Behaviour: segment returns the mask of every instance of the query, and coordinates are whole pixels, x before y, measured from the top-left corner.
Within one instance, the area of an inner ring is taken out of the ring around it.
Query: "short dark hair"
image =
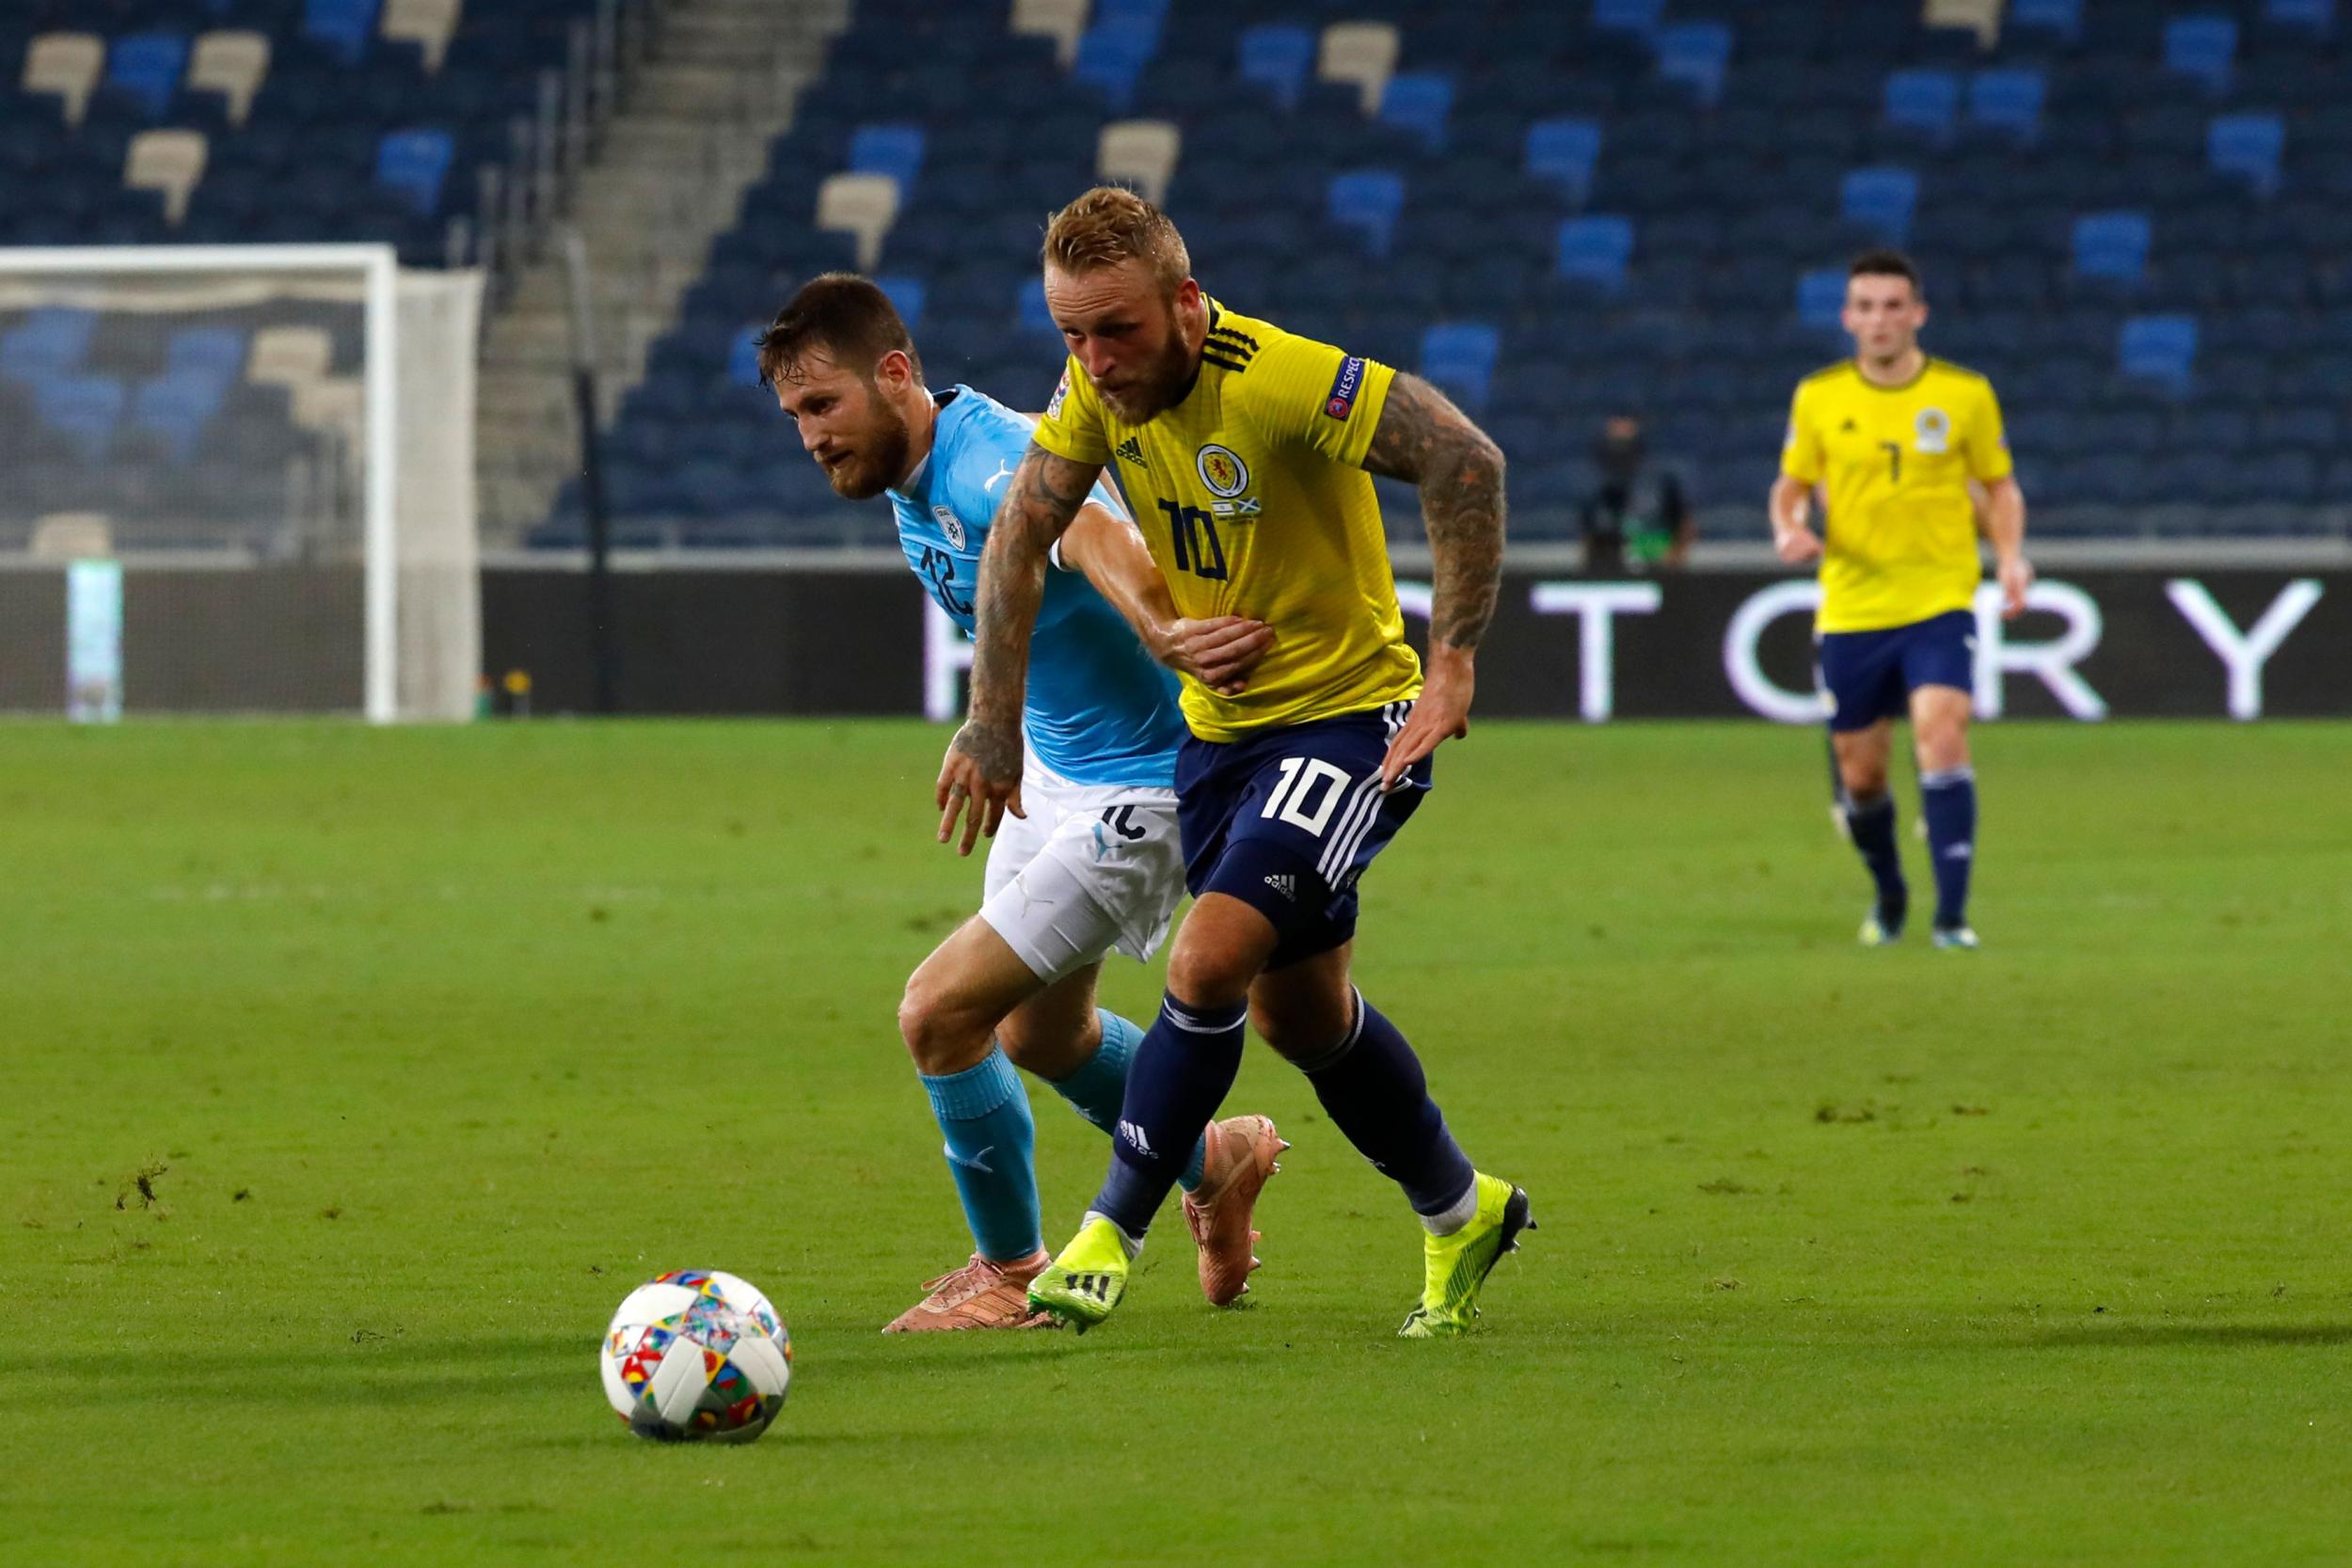
[[[845,272],[818,276],[800,288],[755,341],[761,384],[773,389],[780,379],[795,379],[795,368],[811,351],[821,351],[835,363],[869,380],[878,362],[892,350],[906,354],[919,380],[922,365],[908,329],[886,293],[868,278]]]
[[[1849,277],[1870,276],[1898,277],[1910,282],[1915,297],[1924,297],[1924,288],[1916,266],[1905,253],[1892,248],[1882,247],[1867,250],[1855,257],[1849,268]]]

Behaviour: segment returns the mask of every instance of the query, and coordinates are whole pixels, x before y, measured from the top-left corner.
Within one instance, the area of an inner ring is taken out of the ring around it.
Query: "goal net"
[[[473,427],[481,280],[477,274],[403,272],[389,246],[332,245],[0,250],[0,709],[79,713],[356,713],[373,721],[462,719],[472,711],[480,642]]]

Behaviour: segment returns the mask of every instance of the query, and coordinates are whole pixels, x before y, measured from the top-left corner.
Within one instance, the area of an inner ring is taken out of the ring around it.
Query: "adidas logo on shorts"
[[[1287,901],[1295,902],[1295,877],[1291,874],[1269,874],[1263,878],[1264,884]]]

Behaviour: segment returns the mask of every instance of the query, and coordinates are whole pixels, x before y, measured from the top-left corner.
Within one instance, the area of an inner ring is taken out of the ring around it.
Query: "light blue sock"
[[[1079,1115],[1107,1135],[1114,1134],[1120,1116],[1130,1065],[1144,1030],[1118,1014],[1100,1012],[1102,1042],[1094,1055],[1065,1078],[1047,1082]],[[1197,1142],[1179,1184],[1186,1191],[1194,1190],[1201,1179],[1205,1158],[1205,1137]]]
[[[988,1055],[975,1068],[946,1076],[920,1076],[946,1140],[945,1152],[980,1256],[1002,1263],[1026,1258],[1041,1248],[1041,1213],[1033,1164],[1034,1125],[1027,1097],[1015,1069],[1001,1050],[992,1045]]]

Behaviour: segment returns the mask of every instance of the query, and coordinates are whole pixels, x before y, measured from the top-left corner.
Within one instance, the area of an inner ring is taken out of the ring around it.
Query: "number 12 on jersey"
[[[1183,506],[1172,500],[1162,499],[1158,502],[1170,526],[1175,567],[1206,579],[1224,580],[1228,578],[1227,562],[1212,515],[1197,507]]]

